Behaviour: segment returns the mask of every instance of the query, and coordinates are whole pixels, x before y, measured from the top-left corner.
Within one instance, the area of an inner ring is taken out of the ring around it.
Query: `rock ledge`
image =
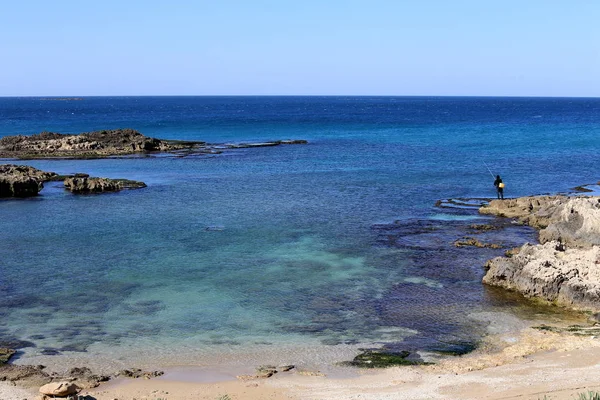
[[[539,229],[539,244],[526,244],[502,257],[498,257],[488,261],[485,266],[486,273],[483,279],[484,283],[520,292],[527,297],[539,298],[560,305],[579,310],[600,312],[600,197],[535,196],[501,201],[495,200],[480,209],[480,213],[512,218]]]

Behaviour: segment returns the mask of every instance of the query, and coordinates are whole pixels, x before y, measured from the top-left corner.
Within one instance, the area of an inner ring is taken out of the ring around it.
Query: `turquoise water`
[[[323,347],[334,354],[325,361],[313,354],[314,363],[346,358],[350,349],[368,345],[431,351],[467,347],[487,332],[489,322],[473,316],[484,313],[514,313],[516,303],[480,285],[483,262],[505,250],[456,250],[451,242],[470,233],[468,224],[490,222],[469,209],[441,209],[434,206],[439,199],[495,196],[493,180],[483,162],[505,179],[507,197],[568,190],[577,185],[597,182],[600,129],[600,99],[560,99],[297,97],[84,98],[80,101],[56,101],[27,98],[0,98],[0,136],[47,130],[68,133],[129,126],[158,138],[205,140],[214,143],[306,138],[310,144],[234,150],[218,155],[185,158],[149,157],[97,160],[34,160],[20,163],[63,174],[83,172],[98,176],[143,180],[148,188],[111,194],[80,196],[69,194],[57,183],[48,183],[38,198],[0,201],[0,314],[7,323],[0,330],[0,340],[27,340],[31,346],[22,348],[22,362],[44,355],[56,360],[69,356],[118,358],[127,363],[160,346],[164,362],[202,363],[185,357],[194,350],[217,359],[231,353],[248,355],[257,362],[275,348],[300,347],[294,358]],[[508,247],[536,237],[528,228],[509,228],[486,239],[500,241]]]

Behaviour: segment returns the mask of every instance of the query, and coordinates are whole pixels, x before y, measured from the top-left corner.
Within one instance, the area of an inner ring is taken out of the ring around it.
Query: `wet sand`
[[[233,377],[233,373],[225,370],[211,370],[195,367],[169,368],[163,377],[152,379],[117,379],[94,389],[82,391],[89,399],[104,400],[182,400],[201,399],[205,400],[312,399],[332,400],[441,399],[544,399],[572,399],[589,390],[600,390],[600,339],[548,332],[527,328],[519,334],[507,333],[489,336],[484,346],[469,355],[450,358],[431,366],[396,367],[383,370],[360,370],[356,376],[345,378],[334,378],[296,371],[284,372],[267,379],[240,380]],[[9,400],[33,399],[35,391],[26,392],[3,383],[0,387],[0,399]]]

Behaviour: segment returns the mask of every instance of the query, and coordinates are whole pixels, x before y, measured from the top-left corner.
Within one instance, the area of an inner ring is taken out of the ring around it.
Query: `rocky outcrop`
[[[577,309],[600,311],[600,249],[597,245],[587,249],[566,249],[562,251],[562,245],[554,240],[541,245],[525,244],[519,251],[511,257],[500,257],[490,260],[486,265],[487,271],[483,279],[484,283],[517,291],[528,297],[536,297],[562,305]]]
[[[486,273],[483,279],[484,283],[517,291],[528,297],[540,298],[561,305],[582,310],[600,311],[600,197],[538,196],[500,201],[495,200],[480,209],[481,213],[513,218],[539,229],[539,245],[526,244],[519,249],[507,253],[507,257],[498,257],[488,261],[485,267]]]
[[[97,193],[139,188],[146,187],[146,184],[142,182],[124,179],[115,179],[91,177],[86,174],[77,174],[66,176],[62,176],[52,172],[45,172],[29,166],[6,164],[0,165],[0,197],[23,197],[36,196],[43,187],[43,182],[50,181],[58,181],[63,180],[65,188],[74,193]]]
[[[210,144],[200,141],[189,141],[163,140],[145,136],[134,129],[114,129],[97,131],[78,134],[66,134],[47,132],[29,136],[21,135],[4,137],[0,139],[0,158],[20,158],[24,159],[41,158],[98,158],[145,153],[164,152],[171,153],[176,156],[184,157],[190,155],[218,153],[225,149],[233,149],[272,146],[287,144],[306,144],[306,140],[283,140],[255,143],[223,144]]]
[[[127,189],[141,188],[146,187],[146,184],[142,182],[123,179],[114,179],[93,177],[77,176],[67,177],[64,181],[64,185],[66,189],[74,193],[96,193],[116,191]]]
[[[15,350],[7,348],[0,348],[0,365],[7,363],[10,359],[16,352]]]
[[[537,196],[506,200],[494,200],[487,206],[480,208],[480,213],[518,219],[522,223],[527,224],[540,230],[539,235],[540,243],[555,240],[562,242],[568,247],[587,248],[594,245],[600,245],[600,197]]]
[[[45,172],[29,166],[16,165],[10,164],[4,164],[0,166],[0,197],[25,197],[36,196],[43,187],[43,182],[52,179],[56,174],[52,172]]]
[[[114,155],[123,155],[155,151],[164,151],[175,150],[191,146],[192,144],[169,142],[145,136],[133,129],[117,129],[115,130],[106,130],[83,133],[76,135],[45,132],[36,135],[26,136],[22,135],[5,137],[0,140],[0,157],[9,158],[33,158],[66,157],[84,158],[89,157],[104,157]]]
[[[549,218],[553,213],[556,206],[565,202],[569,198],[565,196],[531,196],[512,199],[500,200],[494,200],[479,209],[479,213],[517,219],[522,223],[526,224],[538,229],[547,227],[549,223]]]

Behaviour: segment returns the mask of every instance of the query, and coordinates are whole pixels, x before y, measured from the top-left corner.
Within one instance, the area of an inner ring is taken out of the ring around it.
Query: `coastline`
[[[500,398],[537,398],[551,392],[559,398],[568,398],[584,389],[600,386],[600,380],[595,381],[596,364],[600,362],[600,344],[592,337],[579,337],[566,332],[559,333],[532,329],[534,325],[548,322],[544,317],[528,321],[506,314],[507,320],[489,319],[495,321],[481,344],[474,352],[461,356],[443,358],[435,365],[394,367],[380,370],[344,369],[320,371],[317,365],[330,365],[341,358],[348,359],[359,351],[359,345],[344,345],[303,348],[286,348],[280,345],[253,348],[254,354],[241,354],[235,350],[220,353],[220,358],[207,359],[206,354],[189,352],[186,357],[173,362],[172,354],[159,355],[161,351],[134,358],[140,362],[135,368],[164,370],[166,375],[150,379],[136,379],[116,378],[93,389],[85,389],[79,394],[95,400],[129,400],[144,398],[151,400],[165,398],[174,400],[193,399],[214,400],[226,395],[231,399],[356,399],[439,398],[443,399]],[[90,353],[75,353],[59,357],[50,355],[17,359],[15,365],[25,360],[27,364],[49,364],[49,372],[83,365],[91,367],[94,372],[109,373],[117,369],[131,367],[113,359],[95,359],[99,364],[94,366],[89,362],[97,357],[92,348]],[[249,375],[267,360],[277,365],[293,364],[297,367],[289,372],[281,373],[267,379],[237,379],[238,375]],[[10,385],[3,384],[0,390],[0,398],[8,400],[22,400],[24,391],[9,394]],[[585,315],[575,312],[559,324],[565,331],[568,325],[585,320]],[[302,363],[301,354],[312,350],[312,364]],[[314,354],[319,352],[320,362],[314,363]],[[247,363],[251,359],[261,360],[255,364]],[[106,370],[95,370],[103,363]],[[581,354],[586,354],[585,361],[572,361],[582,359]],[[563,376],[573,376],[566,381],[562,380]],[[488,316],[478,316],[485,320]]]
[[[592,337],[580,337],[569,334],[548,332],[525,328],[518,335],[510,334],[491,335],[487,341],[490,346],[504,345],[491,352],[483,348],[462,357],[450,358],[436,365],[397,367],[380,370],[361,370],[351,377],[331,377],[293,371],[277,374],[269,379],[240,380],[232,376],[234,371],[185,367],[168,367],[163,376],[151,379],[134,379],[118,378],[93,389],[82,390],[80,395],[87,399],[104,400],[162,399],[177,400],[201,399],[212,400],[226,398],[233,400],[247,399],[251,400],[266,399],[276,400],[293,399],[349,400],[354,399],[378,400],[395,399],[537,399],[546,397],[552,399],[571,399],[580,393],[600,389],[600,342]],[[3,382],[0,386],[0,397],[4,400],[19,400],[32,397],[38,388],[22,389]]]
[[[203,366],[188,363],[196,356],[191,354],[187,364],[162,363],[156,357],[153,363],[139,367],[164,370],[164,375],[150,379],[115,378],[95,388],[81,390],[80,395],[87,400],[156,400],[160,399],[179,400],[204,399],[258,400],[263,399],[279,400],[288,399],[355,400],[416,399],[539,399],[548,394],[553,394],[549,399],[571,399],[578,393],[599,388],[600,342],[594,336],[577,336],[566,331],[554,332],[532,328],[549,321],[543,315],[537,320],[526,321],[507,313],[504,320],[497,320],[477,350],[462,356],[447,357],[433,365],[391,367],[386,369],[362,369],[345,367],[345,372],[313,369],[300,363],[293,370],[276,374],[270,378],[238,379],[238,375],[250,374],[259,365],[235,364],[237,355],[232,353],[220,363],[210,362]],[[3,382],[0,386],[0,397],[4,400],[24,400],[37,392],[37,387],[22,390]],[[564,319],[555,319],[553,325],[564,328],[585,320],[585,314],[567,312]],[[298,359],[294,357],[278,360],[257,350],[256,359],[287,362]],[[86,364],[72,360],[53,366],[63,368]],[[290,355],[290,349],[278,347],[273,350],[280,355]],[[518,331],[506,327],[522,326]],[[349,354],[357,349],[347,346]],[[82,353],[86,357],[95,355]],[[51,360],[53,356],[47,356],[46,360]],[[331,349],[336,346],[322,346]]]
[[[487,338],[489,347],[484,344],[479,351],[456,359],[442,361],[438,366],[393,368],[383,371],[370,372],[360,371],[360,377],[347,377],[341,381],[336,375],[318,376],[307,376],[299,374],[281,374],[267,380],[237,381],[234,376],[251,370],[259,365],[247,365],[239,370],[229,365],[223,370],[216,369],[217,361],[209,362],[210,366],[204,369],[189,365],[181,367],[163,364],[156,355],[148,355],[148,366],[164,366],[167,373],[163,378],[129,381],[118,379],[93,391],[89,391],[90,395],[98,400],[120,398],[126,399],[139,397],[153,399],[169,392],[169,398],[178,399],[203,397],[191,397],[190,393],[200,394],[209,400],[230,392],[233,398],[281,398],[336,398],[389,398],[385,396],[405,396],[417,399],[420,394],[428,398],[462,398],[470,394],[461,391],[460,386],[469,383],[485,381],[479,371],[492,375],[505,365],[525,365],[547,355],[553,363],[561,362],[561,353],[567,353],[576,358],[587,351],[594,354],[592,358],[597,361],[595,350],[597,346],[593,339],[583,339],[563,334],[532,331],[524,327],[520,336],[512,333],[506,339],[506,347],[494,345],[493,340],[500,337],[492,335]],[[507,390],[490,385],[486,390]],[[289,353],[286,349],[279,347],[274,352]],[[118,394],[126,388],[133,388],[126,394]],[[514,391],[524,390],[524,387],[514,387]],[[509,377],[512,371],[502,370]],[[442,384],[434,384],[435,379],[441,380]],[[253,388],[257,388],[257,392],[248,394]],[[545,353],[552,350],[553,357]],[[437,391],[433,393],[427,388],[433,388]],[[238,354],[231,354],[231,359],[235,358]],[[292,359],[283,362],[298,362]],[[205,380],[220,380],[212,383]],[[547,368],[541,364],[538,369]],[[191,354],[191,358],[201,356]],[[345,387],[353,387],[353,392]],[[579,386],[571,389],[581,390]],[[535,355],[531,362],[531,354]],[[351,351],[357,351],[350,346]]]
[[[215,381],[209,382],[194,368],[167,369],[165,375],[154,380],[114,382],[89,392],[97,400],[144,398],[168,393],[168,399],[179,400],[196,398],[211,400],[227,395],[232,399],[321,399],[325,400],[344,399],[508,399],[512,398],[535,399],[548,395],[553,399],[570,399],[578,393],[600,388],[600,381],[597,377],[600,370],[600,342],[593,337],[583,337],[524,328],[517,336],[512,333],[492,335],[487,338],[485,346],[465,356],[449,358],[435,365],[398,367],[378,370],[357,370],[356,376],[344,377],[313,376],[294,372],[278,374],[271,378],[247,381],[222,379],[227,375],[219,375],[219,371],[209,371]],[[496,347],[491,353],[488,347]]]

